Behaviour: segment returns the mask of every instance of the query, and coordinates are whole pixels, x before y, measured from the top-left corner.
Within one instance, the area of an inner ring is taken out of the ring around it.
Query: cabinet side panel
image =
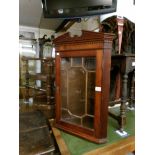
[[[95,129],[95,133],[96,137],[101,138],[102,138],[100,131],[104,129],[103,128],[101,129],[101,118],[103,115],[101,112],[101,99],[102,83],[102,59],[103,55],[102,48],[101,50],[97,50],[96,53],[96,60],[97,58],[96,65],[96,79],[95,94],[95,123],[94,125]]]
[[[109,100],[110,84],[110,76],[111,60],[111,50],[112,42],[106,41],[105,39],[104,43],[104,47],[103,51],[104,53],[102,64],[102,89],[103,87],[102,92],[102,105],[101,112],[104,116],[105,117],[101,117],[101,128],[104,128],[104,130],[101,130],[101,135],[105,136],[106,134],[107,136],[107,132],[108,116],[108,108]]]
[[[58,122],[59,121],[61,116],[60,115],[60,105],[61,107],[60,102],[60,57],[59,54],[58,56],[56,52],[56,92],[55,96],[56,102],[56,122]]]

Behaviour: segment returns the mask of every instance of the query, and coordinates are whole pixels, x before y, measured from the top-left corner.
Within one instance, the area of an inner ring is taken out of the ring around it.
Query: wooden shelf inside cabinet
[[[52,108],[54,108],[54,91],[53,93],[54,87],[54,58],[40,58],[26,57],[22,57],[22,60],[25,61],[26,66],[26,70],[25,77],[26,83],[25,85],[26,93],[25,97],[26,103],[29,103],[29,98],[32,97],[33,99],[33,103],[35,108],[35,110],[37,106],[39,110],[42,110],[42,107],[48,107],[47,109],[49,110]],[[39,61],[37,60],[41,61],[41,73],[37,73],[33,74],[29,72],[29,61]],[[35,85],[30,85],[29,79],[30,81],[30,79],[35,80],[33,81],[40,80],[41,82],[41,87],[39,87]],[[33,89],[33,94],[29,94],[29,89]],[[54,109],[52,109],[53,112],[52,117],[54,117]],[[38,105],[42,105],[42,106],[38,106]],[[50,109],[49,107],[50,105],[51,107]],[[45,108],[43,110],[44,110]]]

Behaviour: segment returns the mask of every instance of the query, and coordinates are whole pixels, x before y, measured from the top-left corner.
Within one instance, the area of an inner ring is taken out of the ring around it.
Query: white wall
[[[33,27],[23,26],[20,25],[19,27],[19,31],[29,32],[33,32],[35,35],[35,39],[42,38],[45,33],[47,36],[47,38],[50,38],[53,33],[54,35],[54,31],[53,30],[43,29]]]
[[[82,18],[82,21],[78,23],[78,22],[75,23],[66,31],[69,32],[74,35],[81,35],[81,30],[84,30],[93,31],[97,29],[98,29],[100,21],[99,17],[93,16],[94,17],[84,18],[86,19]],[[55,33],[55,37],[57,37],[67,32],[60,32],[56,34]]]
[[[131,21],[135,23],[135,5],[133,4],[133,0],[117,0],[117,11],[114,13],[110,13],[105,15],[101,15],[100,20],[101,21],[102,21],[111,16],[115,15],[125,17]]]
[[[86,30],[93,31],[97,28],[99,27],[99,18],[95,16],[88,18],[82,18],[82,21],[80,23],[76,23],[69,29],[66,31],[77,30]]]

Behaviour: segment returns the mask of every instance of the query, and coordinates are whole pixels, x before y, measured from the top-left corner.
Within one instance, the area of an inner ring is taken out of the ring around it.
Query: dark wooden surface
[[[106,142],[107,134],[107,127],[108,107],[109,97],[110,73],[111,55],[112,41],[113,35],[111,34],[106,34],[86,31],[82,31],[82,36],[78,37],[78,36],[71,37],[70,38],[69,33],[67,33],[55,39],[54,42],[56,50],[56,117],[55,126],[68,132],[89,140],[98,143],[102,143]],[[92,56],[96,57],[96,79],[95,86],[100,87],[101,87],[101,91],[95,91],[95,103],[94,116],[94,129],[89,129],[84,127],[69,123],[65,122],[61,119],[61,87],[60,80],[61,82],[60,75],[60,66],[61,58],[64,57],[86,57],[88,56]]]
[[[54,138],[51,136],[49,128],[51,126],[48,126],[47,121],[45,117],[42,113],[38,111],[34,111],[34,112],[23,112],[19,114],[19,151],[20,155],[25,155],[40,154],[46,151],[53,152],[54,152],[55,149]]]

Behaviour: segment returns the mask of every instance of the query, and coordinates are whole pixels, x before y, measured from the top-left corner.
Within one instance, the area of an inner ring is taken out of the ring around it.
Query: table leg
[[[136,71],[134,71],[132,77],[131,83],[131,87],[130,90],[131,88],[130,92],[130,96],[129,107],[132,108],[134,107],[135,95],[134,96],[135,92],[135,73],[134,72]]]
[[[47,104],[51,105],[51,62],[47,62],[47,88],[46,86],[47,92]]]
[[[122,95],[121,99],[120,114],[120,122],[119,120],[120,127],[120,131],[123,131],[125,123],[126,123],[126,113],[125,115],[126,109],[127,95],[127,89],[128,75],[126,72],[123,76],[122,85],[122,93],[121,97]]]
[[[28,67],[29,63],[28,65],[28,60],[26,60],[26,71],[25,75],[26,83],[26,88],[25,86],[26,90],[25,96],[26,108],[30,107],[29,106],[29,86],[28,88],[29,84],[29,73],[28,69],[29,65]]]

